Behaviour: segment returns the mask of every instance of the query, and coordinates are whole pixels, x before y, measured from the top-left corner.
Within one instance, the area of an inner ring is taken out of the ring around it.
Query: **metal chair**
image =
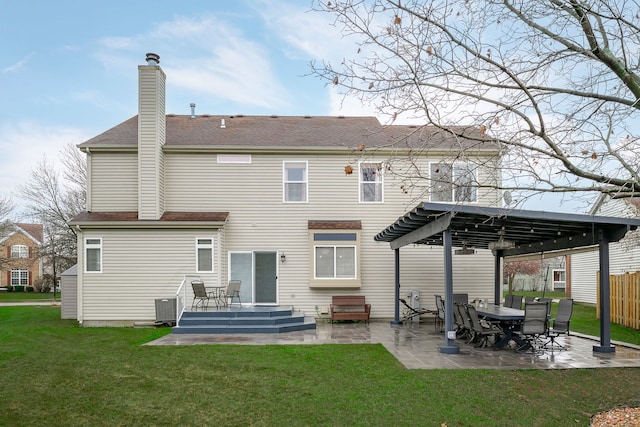
[[[504,305],[502,306],[506,307],[510,307],[512,306],[513,298],[513,294],[507,294],[505,297]]]
[[[241,280],[230,280],[222,298],[225,306],[233,304],[233,298],[237,298],[239,304],[241,305],[240,294]]]
[[[522,306],[522,302],[523,298],[521,295],[513,295],[512,301],[510,307],[516,309],[520,310]]]
[[[435,326],[437,331],[442,332],[444,331],[445,313],[444,301],[441,295],[435,295],[436,306],[437,312],[435,320]]]
[[[492,323],[487,322],[483,324],[480,320],[477,312],[475,306],[469,304],[465,304],[472,327],[474,338],[480,340],[476,347],[486,347],[489,343],[489,338],[493,336],[496,342],[497,337],[503,333],[502,329]]]
[[[517,332],[526,342],[516,350],[519,351],[530,351],[535,354],[544,352],[544,348],[541,342],[540,337],[546,334],[548,322],[547,309],[548,304],[544,302],[531,302],[529,303],[525,303],[525,315],[521,330]]]
[[[194,295],[194,298],[191,306],[192,310],[196,310],[199,308],[206,310],[208,309],[208,305],[211,298],[207,292],[203,281],[192,281],[191,283]]]
[[[552,319],[552,325],[549,329],[546,334],[549,339],[549,341],[544,344],[544,347],[553,350],[555,345],[560,350],[564,350],[567,348],[554,340],[561,335],[569,335],[569,328],[570,320],[572,315],[573,301],[571,298],[566,298],[559,301],[558,310],[555,319]]]

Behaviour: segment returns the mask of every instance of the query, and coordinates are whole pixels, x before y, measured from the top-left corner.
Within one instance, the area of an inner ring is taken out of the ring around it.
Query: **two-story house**
[[[147,64],[139,66],[139,114],[79,145],[88,158],[87,210],[71,221],[78,232],[78,320],[84,325],[123,325],[154,320],[154,299],[173,297],[185,275],[198,275],[208,284],[226,284],[230,279],[241,280],[240,302],[251,305],[290,305],[313,316],[326,310],[334,294],[363,294],[372,306],[372,317],[392,318],[394,308],[394,267],[389,244],[374,241],[374,236],[417,202],[403,174],[415,174],[416,167],[427,177],[433,190],[427,195],[431,200],[496,206],[500,202],[496,191],[489,188],[497,182],[498,149],[476,131],[474,141],[454,137],[442,130],[399,125],[383,126],[374,117],[308,117],[195,115],[165,114],[165,76],[157,55],[147,54]],[[403,252],[403,288],[420,290],[427,296],[423,305],[433,305],[433,294],[443,292],[442,248],[414,247]],[[492,253],[481,251],[456,268],[456,289],[473,297],[489,298],[493,291]],[[466,156],[454,161],[461,148],[466,149]]]
[[[38,253],[43,241],[43,224],[17,223],[5,223],[2,228],[2,235],[0,235],[0,286],[5,287],[11,286],[19,290],[25,290],[29,287],[39,284],[42,276],[42,261]]]

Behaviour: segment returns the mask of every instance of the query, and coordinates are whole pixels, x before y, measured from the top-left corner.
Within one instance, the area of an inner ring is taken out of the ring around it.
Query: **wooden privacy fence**
[[[640,272],[636,272],[610,276],[610,321],[617,324],[635,329],[640,329]],[[600,291],[599,274],[597,280],[597,288],[598,292],[597,305],[597,317],[600,318],[600,300],[599,295]]]

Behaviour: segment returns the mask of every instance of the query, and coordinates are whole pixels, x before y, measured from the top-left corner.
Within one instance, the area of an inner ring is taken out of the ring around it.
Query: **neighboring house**
[[[39,256],[39,249],[42,244],[43,238],[43,224],[5,223],[2,228],[2,234],[0,237],[0,286],[30,286],[39,285],[42,277],[42,262]]]
[[[597,278],[599,262],[598,248],[595,246],[571,255],[571,282],[572,296],[576,301],[595,304],[597,300]],[[629,233],[621,241],[611,244],[609,249],[610,253],[610,275],[616,275],[640,270],[640,236],[637,230]],[[599,196],[589,214],[615,217],[636,218],[640,217],[640,198],[633,198],[613,199],[604,194]]]
[[[185,275],[198,275],[209,285],[223,285],[232,279],[242,280],[241,299],[243,304],[293,306],[311,316],[325,312],[334,294],[363,294],[372,306],[372,317],[391,318],[394,313],[394,256],[387,243],[374,241],[374,236],[418,202],[398,176],[416,165],[437,184],[430,200],[497,206],[501,202],[498,192],[489,188],[498,182],[499,150],[490,142],[455,138],[441,130],[411,126],[383,126],[373,117],[332,117],[226,116],[165,114],[165,75],[152,54],[147,57],[148,64],[139,66],[139,114],[78,146],[88,157],[87,209],[70,222],[78,231],[78,260],[77,319],[85,326],[122,325],[155,320],[155,299],[173,297]],[[419,289],[423,294],[423,306],[434,305],[433,294],[443,292],[443,254],[441,247],[411,247],[402,253],[402,289]],[[455,291],[486,299],[493,297],[493,255],[485,249],[454,268]],[[461,147],[469,147],[474,157],[452,162]],[[421,155],[415,153],[427,143],[431,147]],[[477,139],[485,136],[475,131]]]

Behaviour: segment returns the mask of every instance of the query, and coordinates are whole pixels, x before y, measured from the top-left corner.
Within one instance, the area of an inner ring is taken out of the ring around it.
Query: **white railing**
[[[188,285],[191,281],[200,279],[199,275],[192,274],[190,275],[185,275],[176,293],[176,324],[181,318],[181,317],[185,310],[186,306]]]

